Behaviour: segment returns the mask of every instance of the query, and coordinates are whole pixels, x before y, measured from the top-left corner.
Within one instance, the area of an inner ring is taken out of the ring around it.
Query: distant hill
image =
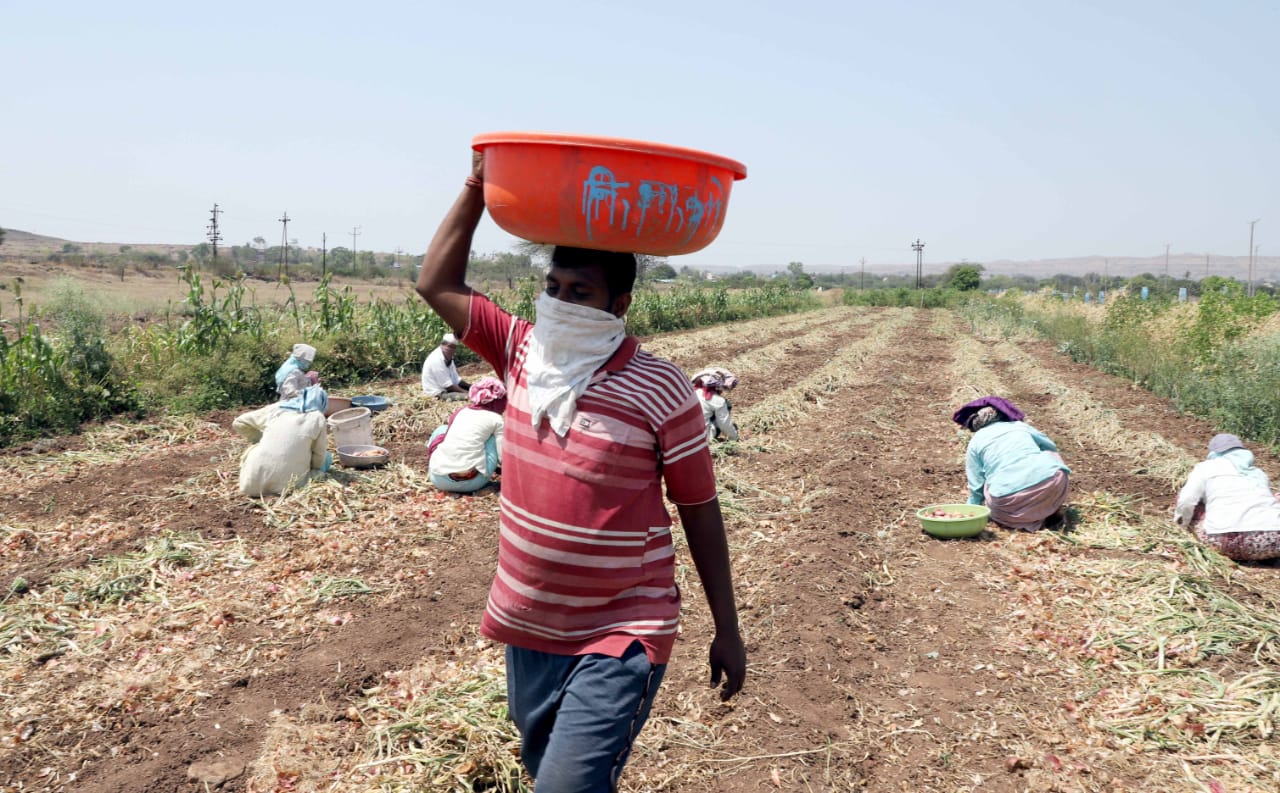
[[[1100,255],[1082,257],[1021,261],[999,260],[982,263],[986,271],[995,274],[1021,274],[1044,278],[1059,274],[1081,275],[1091,273],[1130,277],[1146,273],[1159,277],[1167,273],[1164,255],[1149,257],[1108,257]],[[1171,277],[1199,279],[1211,274],[1248,280],[1248,257],[1196,254],[1176,254],[1170,253],[1167,272]],[[1256,281],[1280,279],[1280,256],[1264,257],[1255,258],[1254,275]]]
[[[141,253],[157,253],[170,256],[181,250],[191,251],[192,245],[155,244],[137,244],[94,242],[80,242],[42,235],[5,227],[5,237],[0,249],[0,258],[42,258],[52,253],[63,252],[66,245],[75,246],[78,252],[88,255],[96,253],[109,254],[119,253],[122,247]]]
[[[1036,278],[1047,278],[1060,274],[1082,276],[1088,273],[1126,277],[1149,273],[1158,277],[1165,274],[1164,255],[1149,257],[1113,257],[1097,254],[1078,257],[1031,260],[997,260],[980,262],[986,273],[997,275],[1024,275]],[[41,259],[70,245],[76,246],[81,253],[117,254],[124,243],[78,242],[6,228],[5,242],[0,247],[0,259]],[[1207,269],[1205,254],[1170,254],[1167,272],[1173,277],[1199,279],[1211,274],[1248,280],[1248,257],[1209,254]],[[1255,261],[1255,282],[1260,283],[1280,283],[1280,256],[1259,256]],[[786,271],[786,263],[752,265],[747,267],[705,266],[697,268],[716,273],[726,273],[747,270],[763,275]],[[194,245],[150,244],[126,244],[130,250],[141,253],[148,252],[171,256],[181,250],[190,251]],[[914,273],[915,263],[868,263],[866,272],[882,275],[907,274]],[[810,273],[859,272],[859,265],[838,266],[805,264]],[[925,262],[924,274],[941,273],[956,262]],[[672,263],[678,270],[680,264],[678,256]]]
[[[1094,255],[1080,257],[1031,260],[997,260],[980,262],[985,273],[995,275],[1025,275],[1039,279],[1061,274],[1080,276],[1090,273],[1114,276],[1131,277],[1146,273],[1159,277],[1165,274],[1165,260],[1163,255],[1152,257],[1111,257]],[[1207,269],[1205,254],[1170,254],[1167,274],[1180,279],[1188,275],[1193,280],[1212,275],[1237,278],[1243,281],[1248,279],[1248,258],[1244,256],[1222,256],[1210,254]],[[1259,256],[1255,261],[1255,282],[1280,282],[1280,256]],[[914,274],[915,263],[867,263],[866,272],[881,275]],[[747,270],[763,275],[786,271],[786,264],[771,265],[763,264],[742,268],[712,266],[703,268],[719,274]],[[811,273],[859,273],[860,265],[840,266],[806,265],[805,270]],[[925,275],[941,273],[957,262],[926,262],[923,267]]]

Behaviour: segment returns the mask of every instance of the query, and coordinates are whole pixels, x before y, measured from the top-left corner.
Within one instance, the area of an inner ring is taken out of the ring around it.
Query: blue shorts
[[[647,718],[666,666],[651,664],[640,642],[633,642],[621,658],[598,654],[562,656],[508,646],[506,652],[509,712],[522,737],[522,762],[536,782],[536,793],[612,793],[635,740]]]

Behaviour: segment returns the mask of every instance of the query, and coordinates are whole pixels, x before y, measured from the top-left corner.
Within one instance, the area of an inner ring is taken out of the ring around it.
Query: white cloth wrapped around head
[[[314,362],[317,352],[316,348],[310,345],[300,343],[293,345],[291,354],[295,358],[309,365]]]

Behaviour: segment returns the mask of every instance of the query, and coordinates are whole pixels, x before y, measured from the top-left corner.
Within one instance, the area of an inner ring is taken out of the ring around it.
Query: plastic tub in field
[[[327,424],[333,437],[335,447],[339,449],[345,446],[357,445],[364,446],[373,445],[371,412],[368,408],[360,407],[352,407],[334,414],[328,418]]]
[[[990,514],[990,508],[984,505],[958,504],[934,504],[918,510],[917,515],[921,522],[924,530],[931,535],[940,538],[955,538],[976,536],[982,532],[988,521]],[[946,513],[946,516],[934,513]]]
[[[540,132],[496,132],[477,135],[471,145],[484,153],[484,191],[486,207],[496,223],[511,234],[538,243],[661,256],[684,254],[702,249],[715,239],[722,227],[733,183],[747,176],[744,164],[715,154],[658,143],[606,137]]]
[[[327,407],[323,414],[327,418],[332,416],[336,413],[352,408],[352,400],[347,397],[332,395],[328,395],[327,400]]]
[[[386,448],[369,444],[359,444],[357,445],[346,445],[337,447],[337,451],[340,462],[346,467],[359,468],[367,468],[382,465],[389,461],[389,452]]]
[[[391,406],[392,402],[389,398],[383,396],[373,395],[353,396],[350,401],[353,407],[364,407],[375,413],[381,412]]]

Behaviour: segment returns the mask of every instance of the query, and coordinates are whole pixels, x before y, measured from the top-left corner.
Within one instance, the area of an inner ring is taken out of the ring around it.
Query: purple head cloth
[[[960,425],[964,426],[970,417],[982,407],[989,406],[995,409],[1011,421],[1021,421],[1026,415],[1009,401],[1001,397],[995,396],[986,396],[974,400],[964,405],[953,414],[953,421]]]

